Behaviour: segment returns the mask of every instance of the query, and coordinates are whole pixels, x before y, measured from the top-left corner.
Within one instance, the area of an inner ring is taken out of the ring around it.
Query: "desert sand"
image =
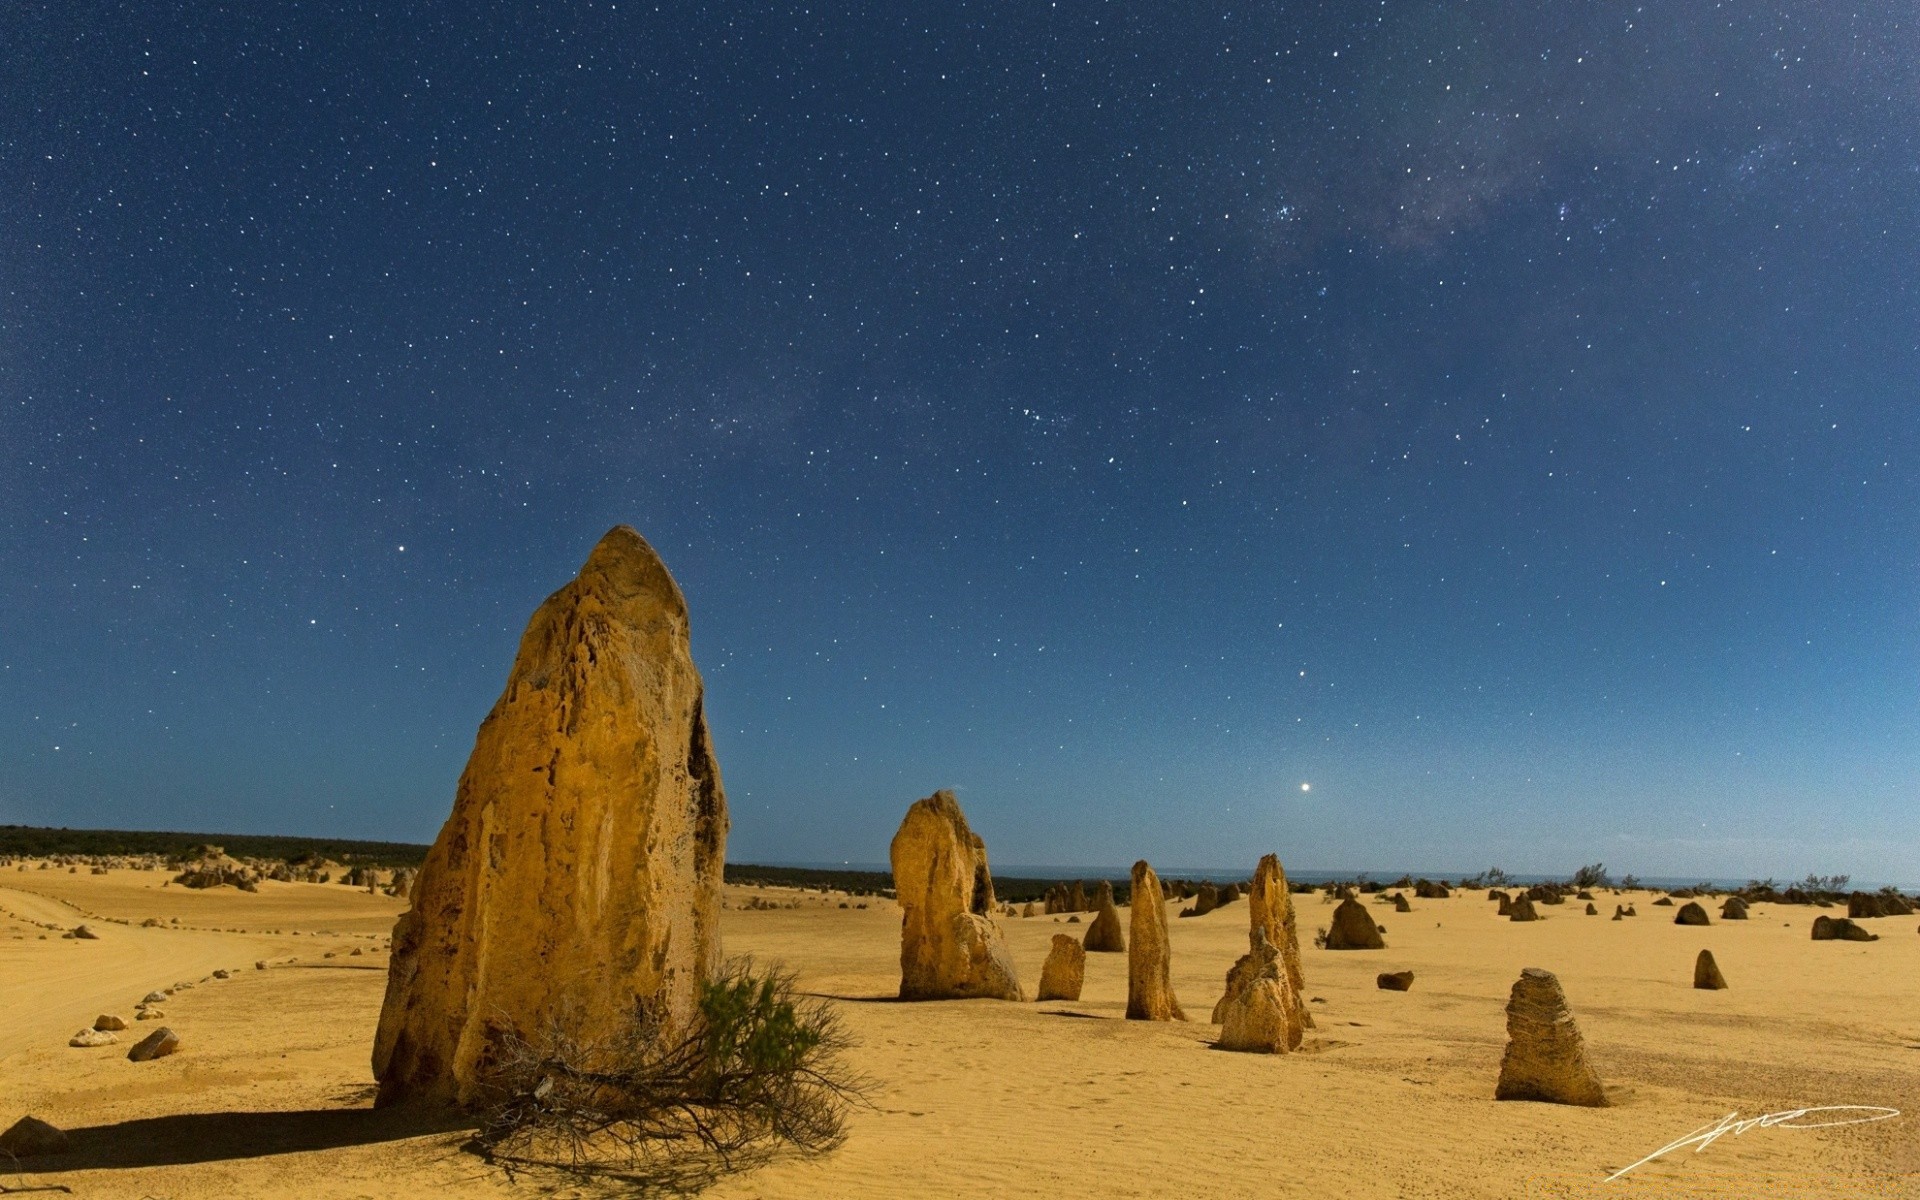
[[[857,1042],[851,1065],[873,1080],[869,1107],[853,1113],[845,1146],[819,1159],[781,1158],[719,1181],[710,1197],[1179,1195],[1185,1197],[1920,1196],[1920,942],[1913,917],[1863,919],[1880,942],[1811,942],[1809,907],[1756,903],[1749,920],[1680,927],[1649,892],[1601,899],[1637,903],[1641,917],[1617,922],[1558,905],[1530,924],[1499,919],[1483,891],[1413,902],[1410,914],[1367,902],[1385,929],[1386,950],[1327,951],[1309,943],[1333,912],[1320,895],[1296,895],[1313,1027],[1297,1053],[1258,1056],[1213,1050],[1219,1029],[1203,1020],[1248,940],[1245,902],[1186,920],[1167,902],[1173,985],[1194,1021],[1126,1022],[1127,955],[1088,955],[1081,1000],[898,1002],[900,911],[891,901],[729,886],[721,923],[726,953],[786,964],[806,989],[835,1000]],[[464,1131],[373,1108],[370,1052],[386,980],[386,940],[405,902],[334,884],[262,882],[258,893],[161,887],[165,872],[117,869],[102,875],[7,870],[0,884],[0,1126],[32,1113],[70,1132],[68,1154],[0,1165],[0,1187],[63,1185],[80,1197],[379,1197],[577,1194],[564,1180],[508,1177],[463,1150]],[[1511,985],[1529,965],[1558,975],[1610,1102],[1602,1109],[1495,1100]],[[1731,1112],[1747,1117],[1824,1104],[1898,1108],[1899,1118],[1827,1129],[1755,1128],[1651,1161],[1612,1183],[1606,1176]],[[1030,995],[1055,933],[1082,933],[1062,916],[997,918]],[[186,981],[163,1005],[181,1053],[138,1065],[125,1052],[154,1023],[131,1020],[139,999]],[[70,1049],[66,1040],[105,1013],[129,1019],[115,1046]],[[1695,990],[1692,965],[1710,948],[1730,988]],[[1379,990],[1376,974],[1411,969],[1410,992]],[[59,932],[85,921],[99,940],[63,940]]]

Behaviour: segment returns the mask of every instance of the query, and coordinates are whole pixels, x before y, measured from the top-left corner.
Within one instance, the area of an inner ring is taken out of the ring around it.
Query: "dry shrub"
[[[824,1001],[798,994],[791,975],[779,970],[757,971],[748,959],[729,961],[717,978],[702,985],[696,1018],[684,1033],[668,1032],[657,1007],[642,1004],[614,1038],[585,1043],[566,1031],[571,1023],[556,1019],[530,1038],[511,1033],[498,1037],[486,1079],[487,1097],[476,1148],[490,1160],[511,1170],[539,1168],[676,1189],[697,1189],[723,1173],[782,1148],[815,1155],[841,1144],[848,1107],[861,1102],[865,1081],[848,1071],[839,1055],[850,1043],[837,1013]]]

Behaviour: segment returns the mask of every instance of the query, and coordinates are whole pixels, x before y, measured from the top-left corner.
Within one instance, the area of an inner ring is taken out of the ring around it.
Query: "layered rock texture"
[[[1130,905],[1129,987],[1126,1018],[1138,1020],[1187,1020],[1170,985],[1170,955],[1165,910],[1165,899],[1158,879],[1148,863],[1142,859],[1132,867]]]
[[[471,1104],[490,1044],[505,1032],[531,1037],[552,1026],[582,1042],[611,1040],[645,1008],[657,1017],[662,1037],[674,1036],[694,1020],[699,986],[720,966],[719,903],[728,815],[703,709],[703,686],[690,654],[686,600],[653,549],[633,529],[620,525],[599,541],[576,578],[540,605],[524,633],[503,693],[483,723],[458,787],[453,810],[412,884],[412,908],[395,924],[388,986],[372,1056],[379,1103]]]
[[[1097,913],[1084,938],[1084,949],[1089,952],[1121,953],[1127,949],[1126,936],[1114,900],[1111,882],[1103,880],[1099,883],[1095,903]]]
[[[943,790],[912,804],[890,846],[890,858],[897,896],[902,910],[900,999],[919,1000],[970,998],[1023,999],[1022,991],[1001,932],[991,915],[996,907],[984,841],[971,830],[952,791]]]
[[[1528,1100],[1596,1107],[1608,1104],[1599,1080],[1587,1057],[1584,1044],[1556,975],[1539,968],[1526,968],[1512,989],[1507,1010],[1508,1042],[1496,1091],[1496,1100]]]
[[[1055,934],[1052,938],[1050,953],[1042,969],[1036,995],[1038,1001],[1060,1000],[1077,1001],[1080,997],[1084,982],[1087,949],[1069,934]]]

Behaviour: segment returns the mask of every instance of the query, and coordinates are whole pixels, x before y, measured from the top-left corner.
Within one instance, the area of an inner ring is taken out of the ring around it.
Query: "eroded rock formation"
[[[1326,948],[1330,950],[1354,950],[1381,949],[1385,947],[1384,940],[1370,913],[1355,899],[1349,898],[1341,902],[1335,909],[1327,935]]]
[[[1696,959],[1693,985],[1695,989],[1714,990],[1726,989],[1728,985],[1717,964],[1710,950],[1702,949]]]
[[[1605,1106],[1607,1102],[1599,1078],[1587,1058],[1584,1045],[1559,982],[1552,973],[1539,968],[1525,968],[1512,990],[1506,1012],[1509,1038],[1496,1091],[1496,1100],[1532,1100],[1583,1106]]]
[[[1024,997],[1001,931],[991,916],[996,907],[984,841],[971,830],[952,792],[943,790],[912,805],[889,847],[896,892],[902,911],[900,998],[908,1000],[979,998],[1019,1000]]]
[[[1148,863],[1142,859],[1132,867],[1130,905],[1129,986],[1126,1018],[1136,1020],[1187,1020],[1170,985],[1170,956],[1164,897],[1157,877]]]
[[[1287,981],[1279,950],[1268,938],[1265,930],[1256,925],[1251,932],[1251,950],[1229,975],[1228,990],[1215,1013],[1223,1031],[1216,1045],[1225,1050],[1261,1053],[1285,1053],[1298,1048],[1304,1038],[1294,991]]]
[[[411,909],[395,924],[388,986],[372,1057],[381,1103],[471,1104],[489,1045],[505,1031],[531,1036],[553,1022],[582,1042],[611,1040],[630,1024],[639,1004],[658,1013],[663,1037],[687,1028],[694,1017],[699,985],[720,965],[719,901],[728,813],[704,715],[702,681],[689,653],[686,600],[653,549],[633,529],[620,525],[598,542],[577,577],[538,607],[523,636],[503,693],[482,724],[447,821],[415,877]]]
[[[1036,1001],[1062,1000],[1077,1001],[1080,997],[1084,982],[1086,949],[1069,934],[1055,934],[1052,938],[1051,950],[1043,966],[1036,994]]]
[[[1126,937],[1114,900],[1112,884],[1103,879],[1099,883],[1094,902],[1097,913],[1087,930],[1084,940],[1084,948],[1087,952],[1124,953],[1127,947]]]

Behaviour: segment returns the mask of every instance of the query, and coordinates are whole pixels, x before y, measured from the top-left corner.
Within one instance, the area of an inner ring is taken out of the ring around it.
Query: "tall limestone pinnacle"
[[[598,542],[576,579],[546,599],[529,621],[503,693],[480,728],[448,820],[431,848],[412,889],[412,908],[396,923],[387,991],[372,1055],[379,1103],[470,1104],[490,1042],[507,1029],[529,1037],[556,1021],[577,1039],[612,1037],[644,1003],[663,1014],[666,1031],[684,1028],[694,1015],[698,985],[720,966],[719,903],[728,815],[703,709],[702,681],[690,657],[686,600],[655,552],[632,528],[618,525]]]
[[[1024,997],[1001,931],[992,916],[996,905],[984,841],[970,828],[952,791],[942,790],[912,804],[890,845],[890,861],[901,915],[901,1000],[980,998],[1020,1000]]]

